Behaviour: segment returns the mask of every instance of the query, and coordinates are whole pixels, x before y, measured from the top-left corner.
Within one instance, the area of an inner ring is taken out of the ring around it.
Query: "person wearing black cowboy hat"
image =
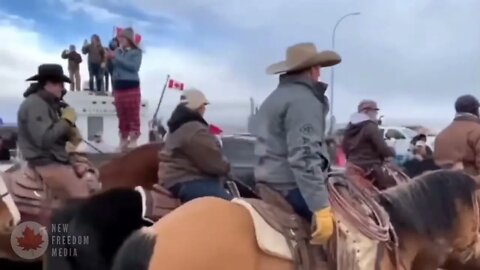
[[[77,131],[75,124],[77,117],[74,109],[69,106],[62,108],[62,98],[65,92],[64,83],[71,83],[70,79],[65,75],[61,66],[57,64],[43,64],[38,67],[38,73],[26,81],[36,81],[37,85],[31,89],[21,104],[17,113],[18,133],[18,146],[29,166],[41,175],[48,188],[57,194],[53,194],[60,198],[85,197],[89,195],[96,185],[87,183],[80,180],[72,166],[69,155],[66,151],[66,145],[72,135]]]

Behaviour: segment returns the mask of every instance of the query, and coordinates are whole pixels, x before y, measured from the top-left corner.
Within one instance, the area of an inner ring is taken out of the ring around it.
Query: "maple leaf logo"
[[[42,235],[39,233],[35,233],[35,231],[31,228],[29,226],[25,226],[25,228],[22,233],[22,236],[16,238],[19,247],[20,247],[25,251],[32,251],[36,250],[40,248],[44,242]]]

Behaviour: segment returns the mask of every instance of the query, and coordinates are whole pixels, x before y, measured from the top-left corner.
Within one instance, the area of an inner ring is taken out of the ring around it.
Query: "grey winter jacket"
[[[56,163],[69,164],[69,158],[65,148],[71,129],[71,125],[67,121],[60,118],[59,111],[60,100],[44,90],[39,91],[28,95],[21,104],[17,114],[18,134],[18,145],[23,156],[32,166],[42,166]]]
[[[328,112],[328,101],[324,94],[327,87],[324,83],[313,81],[301,75],[282,75],[277,89],[272,92],[263,103],[253,119],[253,133],[257,139],[255,146],[255,154],[258,159],[258,163],[255,169],[255,177],[257,182],[263,182],[280,192],[284,194],[298,187],[311,211],[317,211],[328,206],[328,197],[325,185],[326,177],[329,166],[328,153],[324,142],[326,123],[325,119]]]

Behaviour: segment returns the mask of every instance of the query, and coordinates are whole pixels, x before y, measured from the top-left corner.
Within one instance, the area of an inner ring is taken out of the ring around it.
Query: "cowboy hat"
[[[341,62],[341,58],[336,52],[332,51],[324,51],[318,52],[315,45],[309,42],[307,43],[299,43],[294,45],[287,48],[286,55],[286,60],[268,66],[266,70],[267,74],[276,74],[294,71],[298,71],[304,69],[315,66],[327,67],[335,65]]]
[[[38,70],[37,74],[25,80],[28,81],[32,81],[51,80],[70,83],[71,83],[71,80],[64,74],[62,66],[57,64],[43,64],[39,66],[38,65]]]

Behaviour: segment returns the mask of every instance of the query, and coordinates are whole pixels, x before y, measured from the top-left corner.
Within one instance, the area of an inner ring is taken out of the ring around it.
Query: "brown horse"
[[[142,145],[118,157],[116,157],[98,167],[99,171],[99,180],[102,184],[102,190],[109,190],[115,188],[133,188],[137,186],[141,186],[145,188],[151,188],[158,180],[157,174],[159,161],[158,154],[163,144],[156,142]]]
[[[102,184],[102,191],[110,190],[123,187],[132,188],[137,186],[141,186],[147,188],[151,188],[153,184],[157,182],[158,158],[158,152],[163,144],[160,143],[150,143],[138,147],[122,155],[104,163],[99,168],[99,180]],[[10,246],[10,231],[6,230],[7,227],[14,226],[20,221],[20,213],[9,193],[4,193],[8,195],[2,199],[7,203],[15,217],[13,221],[8,211],[2,211],[2,207],[0,207],[0,258],[6,258],[14,260],[21,260],[13,252]],[[17,164],[5,172],[5,177],[21,169],[21,165]],[[7,188],[3,180],[0,175],[0,192],[3,187]],[[3,226],[6,229],[2,230]],[[4,205],[0,203],[0,206]]]
[[[260,248],[258,236],[251,212],[245,207],[237,203],[213,198],[200,198],[185,204],[156,223],[152,229],[144,229],[134,234],[127,240],[117,254],[113,269],[118,270],[130,269],[132,265],[143,265],[143,270],[159,270],[163,269],[178,270],[197,269],[261,270],[266,269],[295,270],[293,261],[266,253]],[[398,249],[398,262],[386,247],[382,247],[385,256],[380,256],[379,270],[409,270],[413,269],[432,270],[439,268],[449,254],[454,253],[464,258],[472,257],[477,249],[478,203],[474,193],[478,186],[473,178],[461,172],[445,171],[435,171],[421,176],[411,182],[394,187],[377,195],[378,202],[385,209],[398,236],[400,245]],[[270,242],[269,248],[273,249],[280,242]]]

